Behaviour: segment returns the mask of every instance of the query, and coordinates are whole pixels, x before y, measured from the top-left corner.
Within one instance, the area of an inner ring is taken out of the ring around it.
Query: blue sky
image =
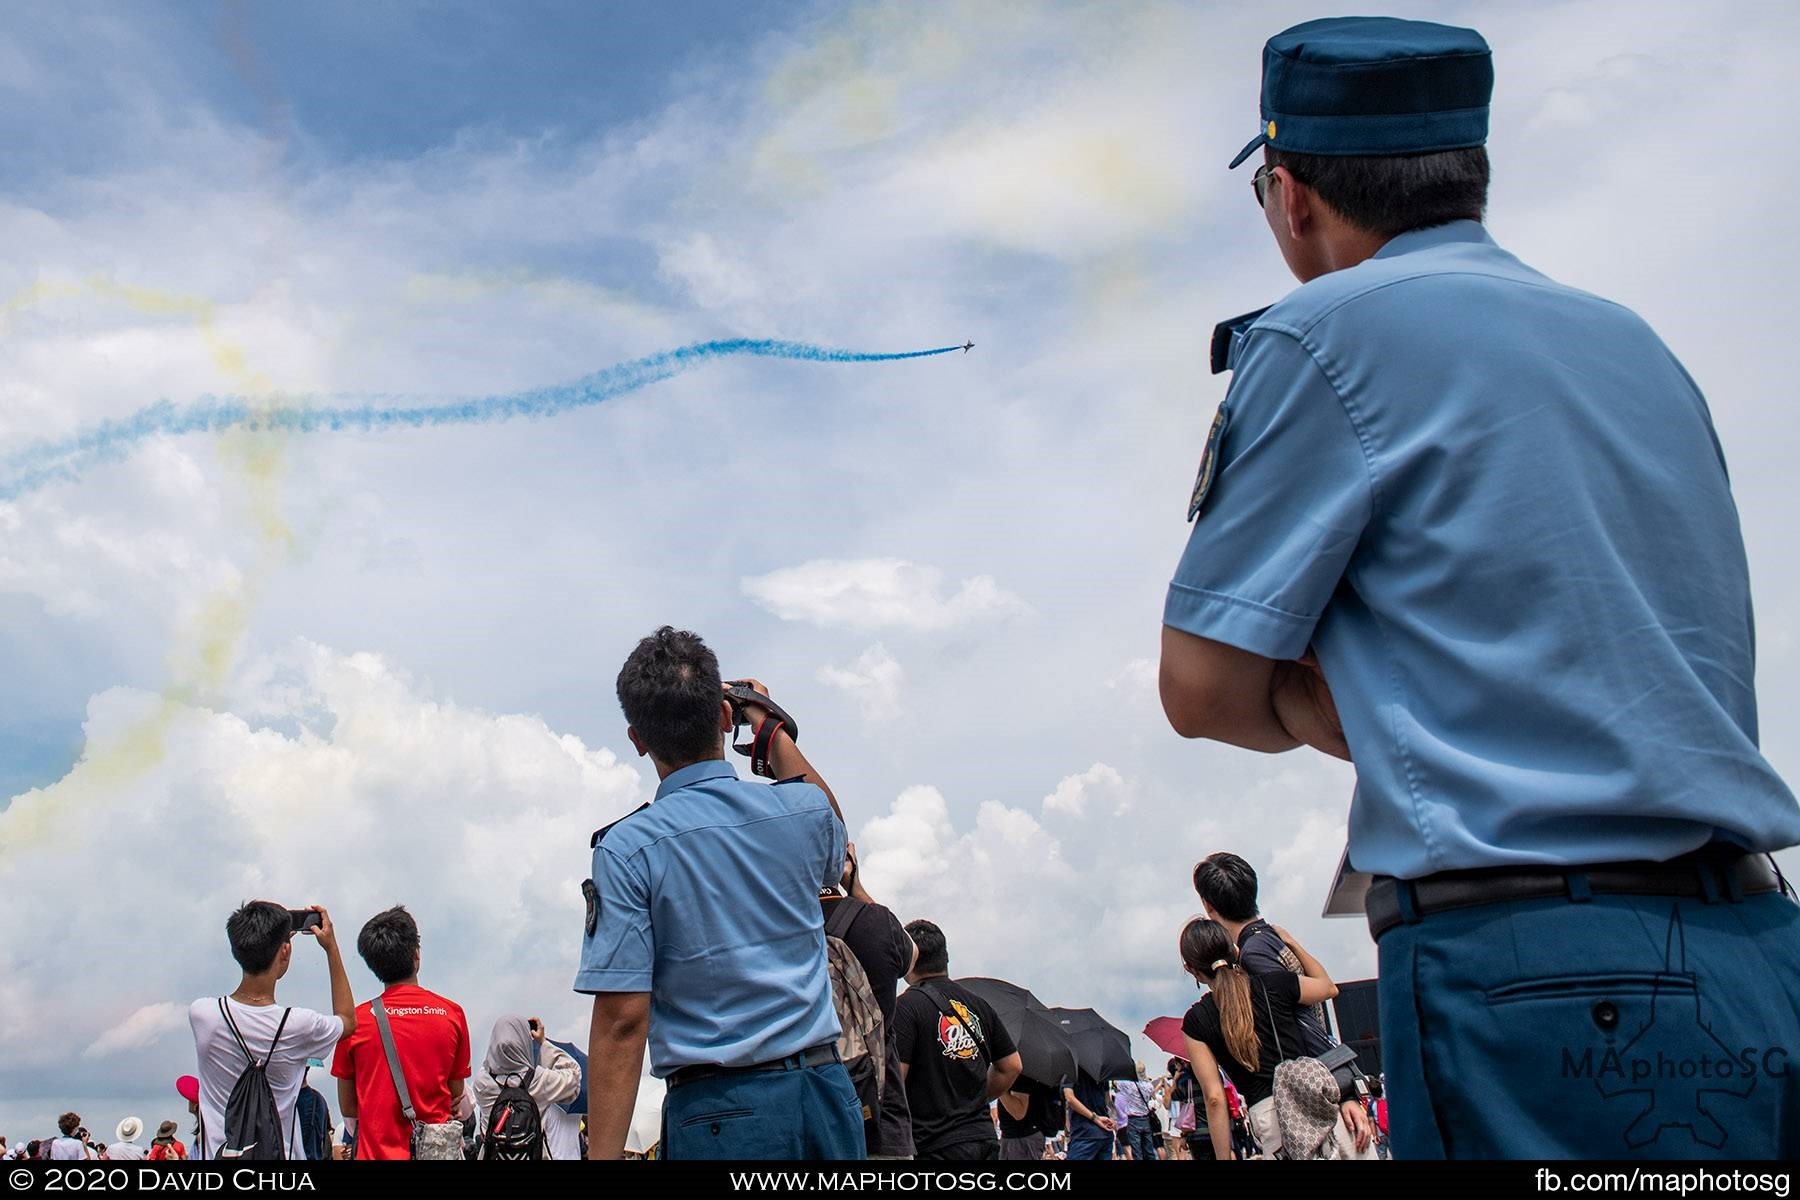
[[[1265,867],[1267,907],[1347,979],[1374,969],[1363,928],[1314,918],[1340,850],[1351,777],[1339,764],[1181,743],[1156,711],[1152,674],[1162,590],[1184,538],[1187,491],[1222,384],[1203,369],[1210,326],[1290,288],[1241,176],[1222,169],[1254,125],[1259,48],[1270,32],[1321,13],[1304,5],[945,3],[922,5],[38,5],[17,10],[0,51],[0,455],[161,398],[336,391],[472,394],[567,381],[614,362],[708,337],[785,337],[880,351],[977,341],[973,355],[869,366],[727,361],[558,420],[375,436],[168,439],[0,513],[0,1132],[39,1131],[68,1103],[108,1127],[129,1108],[154,1124],[188,1058],[185,1003],[233,983],[219,926],[245,896],[330,904],[347,928],[397,900],[421,916],[429,984],[463,1001],[479,1031],[503,1011],[536,1009],[565,1035],[583,1020],[571,980],[588,832],[648,798],[652,781],[625,741],[610,682],[634,639],[664,620],[703,631],[728,668],[774,684],[845,804],[876,896],[945,925],[956,970],[1019,978],[1053,1003],[1093,1004],[1129,1029],[1189,1002],[1173,951],[1195,858],[1228,844]],[[1757,591],[1764,745],[1790,779],[1800,765],[1800,574],[1789,559],[1790,466],[1799,448],[1783,354],[1796,237],[1787,220],[1796,19],[1787,7],[1588,3],[1402,4],[1400,12],[1478,24],[1497,50],[1492,227],[1501,241],[1549,274],[1628,302],[1656,325],[1707,391],[1730,463]],[[323,972],[303,955],[289,996],[323,1004]]]

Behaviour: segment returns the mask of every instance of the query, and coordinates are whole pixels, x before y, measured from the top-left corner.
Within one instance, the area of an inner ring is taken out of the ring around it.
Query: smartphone
[[[289,910],[292,923],[292,929],[294,933],[298,933],[318,928],[321,924],[321,916],[316,910]]]

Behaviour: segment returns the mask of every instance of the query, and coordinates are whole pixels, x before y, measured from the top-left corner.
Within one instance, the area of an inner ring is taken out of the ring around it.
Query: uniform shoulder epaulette
[[[618,825],[648,808],[651,805],[647,802],[638,808],[615,821],[595,831],[590,839],[590,849],[597,848],[608,832]]]

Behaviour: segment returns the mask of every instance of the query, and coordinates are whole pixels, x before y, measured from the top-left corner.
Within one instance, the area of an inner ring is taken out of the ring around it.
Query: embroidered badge
[[[595,882],[591,878],[583,881],[581,887],[586,906],[585,927],[587,936],[592,937],[595,933],[600,912],[600,900]]]
[[[1191,524],[1200,513],[1213,484],[1216,473],[1219,448],[1228,422],[1228,409],[1226,403],[1221,403],[1210,428],[1200,464],[1191,500],[1187,518]]]

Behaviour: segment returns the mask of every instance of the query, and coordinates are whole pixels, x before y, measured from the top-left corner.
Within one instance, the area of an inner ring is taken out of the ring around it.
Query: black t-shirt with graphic
[[[1286,970],[1249,977],[1254,1028],[1258,1044],[1258,1065],[1254,1073],[1232,1056],[1223,1036],[1215,993],[1210,991],[1189,1009],[1182,1023],[1183,1034],[1207,1046],[1249,1107],[1272,1095],[1274,1067],[1284,1059],[1302,1057],[1306,1053],[1297,1016],[1300,1001],[1299,976]]]
[[[907,1089],[917,1154],[922,1157],[968,1142],[996,1138],[987,1098],[987,1075],[990,1064],[1014,1053],[1016,1046],[988,1003],[950,979],[935,977],[910,987],[899,996],[895,1009],[896,1039],[900,1060],[908,1066]]]

